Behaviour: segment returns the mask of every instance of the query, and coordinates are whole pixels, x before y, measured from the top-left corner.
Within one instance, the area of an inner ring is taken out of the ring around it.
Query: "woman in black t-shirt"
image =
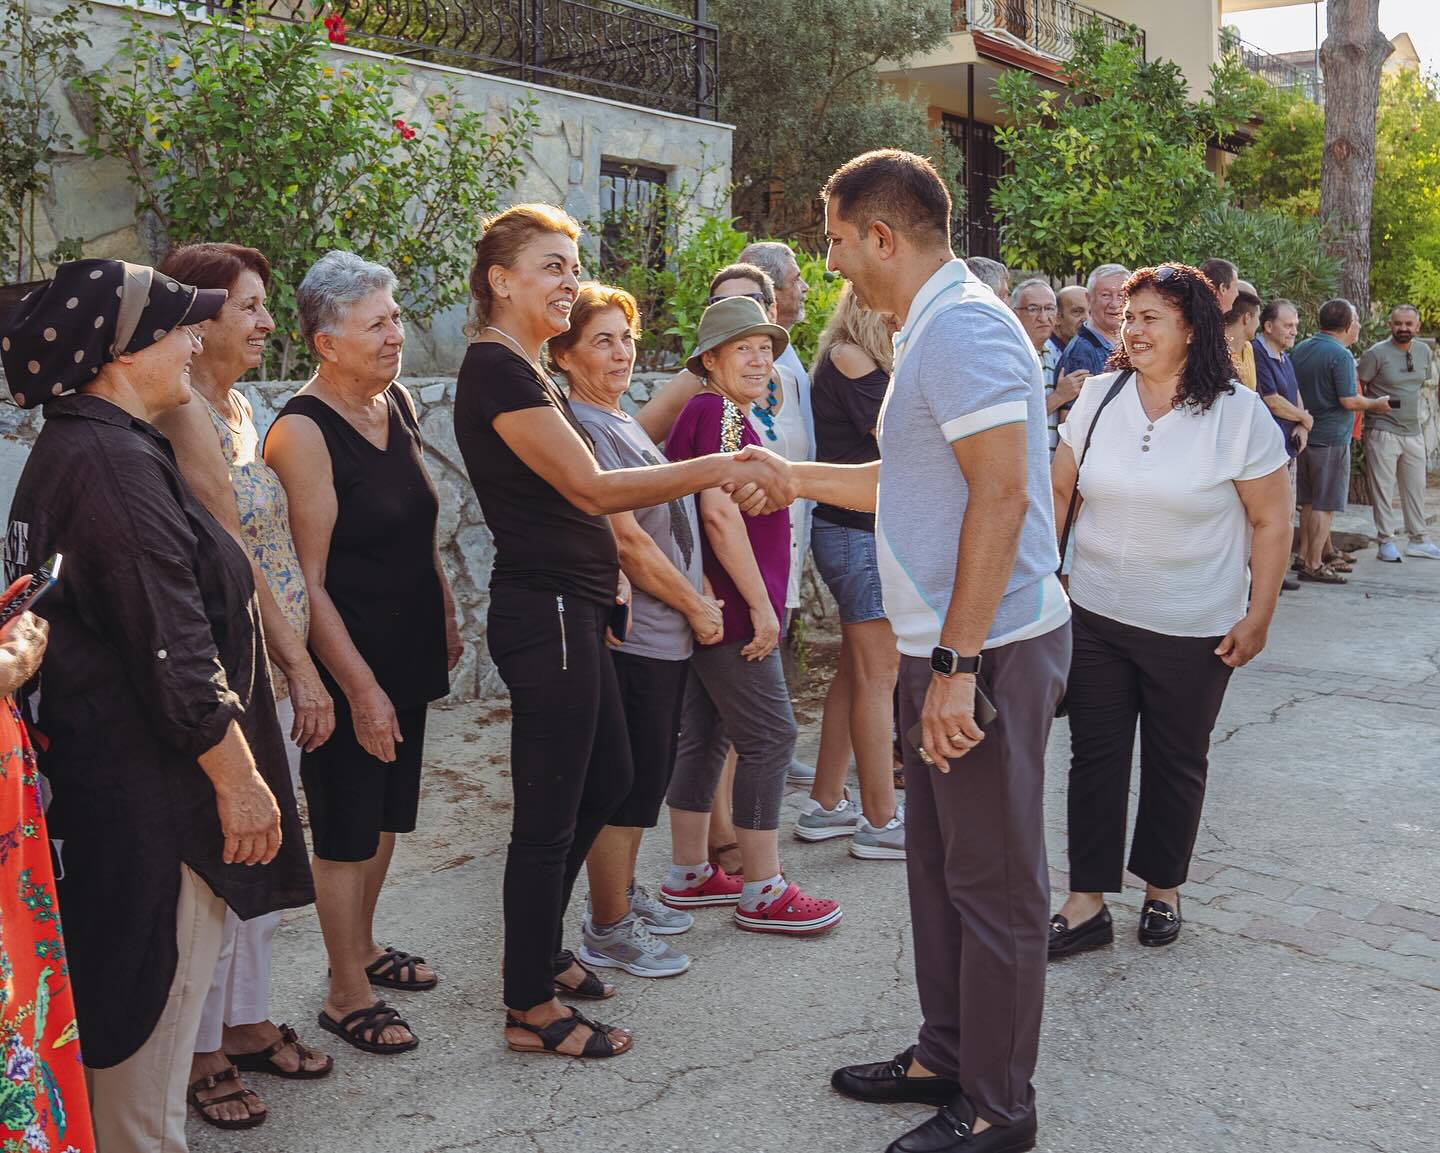
[[[892,750],[894,715],[892,696],[900,660],[881,597],[873,514],[818,503],[815,509],[811,545],[817,569],[837,602],[843,632],[838,668],[825,700],[827,723],[843,715],[845,723],[823,725],[816,779],[796,824],[797,837],[818,841],[853,829],[850,854],[862,859],[901,859],[905,852],[903,810],[897,809]],[[847,285],[826,328],[812,374],[812,396],[818,461],[858,465],[880,459],[876,428],[890,378],[894,318],[862,308]],[[849,750],[831,751],[823,734],[847,731],[856,761],[861,803],[848,796],[844,784]]]
[[[492,656],[512,696],[513,824],[504,880],[506,1042],[513,1050],[591,1057],[615,1056],[633,1045],[628,1031],[591,1022],[558,1003],[556,992],[601,999],[616,992],[564,951],[562,919],[577,875],[596,834],[628,791],[632,772],[626,723],[606,638],[628,591],[622,588],[616,546],[605,514],[661,504],[711,487],[755,481],[785,504],[787,481],[766,461],[739,462],[724,454],[645,468],[601,470],[567,401],[541,366],[541,348],[551,336],[566,331],[579,284],[578,223],[553,205],[516,205],[486,222],[470,278],[476,331],[458,378],[455,414],[456,439],[496,544],[487,637]]]

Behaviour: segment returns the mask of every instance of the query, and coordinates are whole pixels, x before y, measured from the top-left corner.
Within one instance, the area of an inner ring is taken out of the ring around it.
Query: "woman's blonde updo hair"
[[[565,354],[577,344],[587,324],[598,314],[610,308],[617,308],[622,312],[632,336],[638,340],[641,333],[639,307],[635,297],[625,289],[596,282],[582,283],[570,313],[570,328],[564,332],[553,335],[545,345],[546,359],[553,365],[556,354]]]
[[[829,321],[819,339],[816,360],[817,364],[823,359],[833,345],[839,343],[851,344],[866,353],[887,374],[892,368],[894,345],[883,314],[863,307],[855,296],[851,286],[847,281]]]
[[[468,279],[473,311],[465,333],[473,341],[490,319],[494,304],[488,276],[491,267],[512,267],[523,249],[538,235],[559,234],[578,241],[582,226],[562,208],[542,203],[528,203],[513,206],[482,221],[482,234],[475,246],[475,259]]]

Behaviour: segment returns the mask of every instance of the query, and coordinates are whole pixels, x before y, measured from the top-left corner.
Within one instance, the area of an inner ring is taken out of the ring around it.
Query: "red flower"
[[[403,119],[397,118],[393,123],[395,128],[400,132],[402,139],[407,140],[413,139],[417,134],[416,130],[407,125]]]
[[[323,23],[327,31],[328,38],[331,43],[346,44],[346,32],[343,17],[333,12],[324,17]]]

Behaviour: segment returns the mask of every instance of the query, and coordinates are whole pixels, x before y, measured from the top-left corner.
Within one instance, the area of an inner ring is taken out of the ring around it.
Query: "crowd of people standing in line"
[[[513,822],[504,880],[503,1038],[511,1050],[600,1059],[628,1052],[636,1038],[565,1003],[617,995],[597,969],[670,978],[693,964],[675,943],[705,906],[727,906],[739,930],[810,936],[841,922],[839,902],[805,892],[780,863],[780,805],[787,782],[810,786],[792,830],[802,843],[847,836],[855,858],[906,861],[923,1027],[897,1058],[835,1070],[833,1087],[859,1100],[927,1102],[937,1115],[890,1146],[894,1152],[1028,1150],[1035,1142],[1034,1072],[1047,959],[1098,948],[1115,936],[1106,901],[1128,868],[1148,885],[1136,935],[1145,946],[1173,943],[1203,801],[1209,741],[1231,673],[1262,649],[1287,568],[1296,495],[1302,507],[1301,580],[1343,582],[1325,545],[1352,412],[1365,411],[1383,559],[1400,559],[1385,484],[1402,486],[1409,556],[1435,556],[1413,493],[1417,388],[1430,366],[1408,309],[1354,370],[1355,308],[1333,300],[1292,357],[1298,317],[1289,301],[1262,302],[1227,263],[1095,268],[1084,287],[1009,280],[1003,265],[952,257],[949,195],[928,161],[889,149],[855,158],[824,189],[829,266],[848,281],[808,373],[788,341],[807,288],[786,246],[757,243],[714,276],[693,355],[638,415],[625,410],[642,318],[627,291],[582,280],[579,225],[557,207],[521,204],[485,221],[470,279],[473,327],[455,398],[455,437],[496,545],[486,642],[510,694]],[[321,1079],[335,1062],[269,1014],[270,959],[280,911],[315,901],[331,969],[317,1027],[371,1055],[415,1050],[421,1035],[374,990],[425,991],[441,976],[421,954],[381,944],[374,920],[397,836],[416,827],[428,703],[443,696],[462,647],[436,537],[438,503],[413,402],[398,380],[405,334],[391,271],[341,251],[320,258],[296,290],[300,330],[317,368],[261,439],[238,383],[271,335],[269,261],[255,248],[219,242],[179,248],[157,270],[104,259],[65,263],[5,321],[1,349],[13,399],[47,417],[12,503],[5,555],[12,577],[64,552],[64,579],[2,636],[0,687],[35,707],[71,979],[45,994],[63,1006],[72,988],[85,1069],[68,1124],[93,1127],[103,1153],[185,1148],[185,1109],[226,1130],[261,1125],[268,1111],[242,1074]],[[809,553],[838,605],[843,639],[815,768],[796,761],[796,724],[779,654]],[[1044,751],[1053,717],[1070,716],[1069,895],[1052,917],[1043,830]],[[638,850],[668,806],[672,865],[657,889],[636,878]],[[1137,723],[1141,742],[1140,807],[1126,865],[1126,804]],[[582,866],[590,885],[577,950],[566,948],[565,916]],[[312,837],[308,867],[296,796],[303,787]]]

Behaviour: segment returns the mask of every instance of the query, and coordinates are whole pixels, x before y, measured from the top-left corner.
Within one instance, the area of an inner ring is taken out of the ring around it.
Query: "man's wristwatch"
[[[944,677],[949,677],[959,673],[979,674],[982,658],[980,654],[972,656],[962,656],[957,650],[944,646],[935,646],[932,650],[930,664],[933,672]]]

